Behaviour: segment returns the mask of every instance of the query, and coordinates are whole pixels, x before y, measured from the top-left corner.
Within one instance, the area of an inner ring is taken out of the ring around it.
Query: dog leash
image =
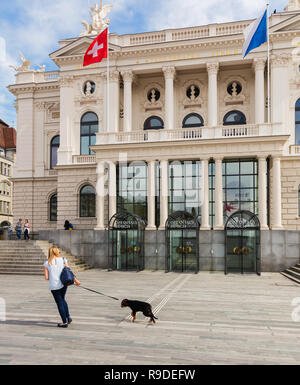
[[[117,301],[119,301],[119,299],[114,297],[110,296],[104,294],[91,289],[89,289],[80,285],[79,287],[81,287],[81,288],[86,290],[100,295],[103,296],[113,299]]]

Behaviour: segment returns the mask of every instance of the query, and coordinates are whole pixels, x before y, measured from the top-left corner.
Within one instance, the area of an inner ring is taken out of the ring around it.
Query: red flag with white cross
[[[108,34],[108,29],[103,30],[99,35],[93,42],[88,49],[84,57],[84,60],[83,67],[96,63],[100,63],[104,58],[107,58],[107,54]]]

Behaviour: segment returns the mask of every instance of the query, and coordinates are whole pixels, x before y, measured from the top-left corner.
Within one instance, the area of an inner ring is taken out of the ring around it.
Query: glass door
[[[182,240],[183,248],[183,271],[186,272],[195,272],[199,270],[198,268],[198,264],[197,241],[195,230],[183,230],[183,242]]]
[[[179,272],[183,271],[183,252],[182,235],[182,231],[180,230],[173,230],[171,231],[170,232],[170,255],[169,262],[170,260],[169,271],[171,271]]]
[[[189,230],[183,229],[181,230],[174,230],[170,231],[170,243],[169,250],[170,254],[169,261],[169,271],[180,272],[194,272],[198,271],[198,265],[197,261],[198,257],[197,246],[197,239],[196,235],[195,230]]]

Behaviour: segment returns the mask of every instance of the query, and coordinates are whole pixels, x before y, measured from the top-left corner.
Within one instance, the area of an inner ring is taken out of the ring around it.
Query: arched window
[[[57,164],[57,154],[60,144],[60,136],[58,135],[53,138],[50,145],[50,168],[53,169]]]
[[[199,115],[195,113],[193,113],[188,115],[187,115],[183,121],[183,128],[192,128],[201,127],[204,125],[204,121],[202,117]]]
[[[300,97],[296,103],[295,110],[295,143],[296,145],[300,145]]]
[[[90,185],[85,185],[80,191],[80,217],[85,218],[91,217],[95,217],[96,215],[96,210],[95,203],[96,199],[95,194],[95,189]]]
[[[49,205],[50,221],[52,222],[56,222],[57,220],[57,195],[55,192],[50,198]]]
[[[246,123],[246,118],[244,114],[242,112],[238,111],[231,111],[227,113],[224,118],[223,123],[224,126],[231,125],[245,125]]]
[[[164,123],[163,121],[160,117],[154,116],[152,116],[147,119],[144,124],[144,130],[156,129],[156,130],[165,128],[164,127]]]
[[[81,149],[80,151],[81,155],[91,155],[95,153],[91,150],[90,150],[89,146],[97,144],[96,143],[96,133],[98,133],[98,118],[96,114],[92,112],[89,112],[84,115],[83,116],[81,120]]]

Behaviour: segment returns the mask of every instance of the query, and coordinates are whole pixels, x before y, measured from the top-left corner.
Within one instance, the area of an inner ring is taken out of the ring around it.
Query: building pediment
[[[277,24],[276,24],[270,28],[270,33],[277,33],[291,31],[295,31],[300,30],[300,12],[298,13],[293,15],[287,19]]]
[[[83,56],[86,52],[89,47],[92,43],[95,38],[94,36],[90,37],[86,36],[84,36],[64,46],[58,50],[50,54],[50,58],[55,62],[59,61],[61,59],[74,56],[74,58],[79,56]],[[120,50],[120,47],[110,43],[109,48],[111,52],[115,52]]]

